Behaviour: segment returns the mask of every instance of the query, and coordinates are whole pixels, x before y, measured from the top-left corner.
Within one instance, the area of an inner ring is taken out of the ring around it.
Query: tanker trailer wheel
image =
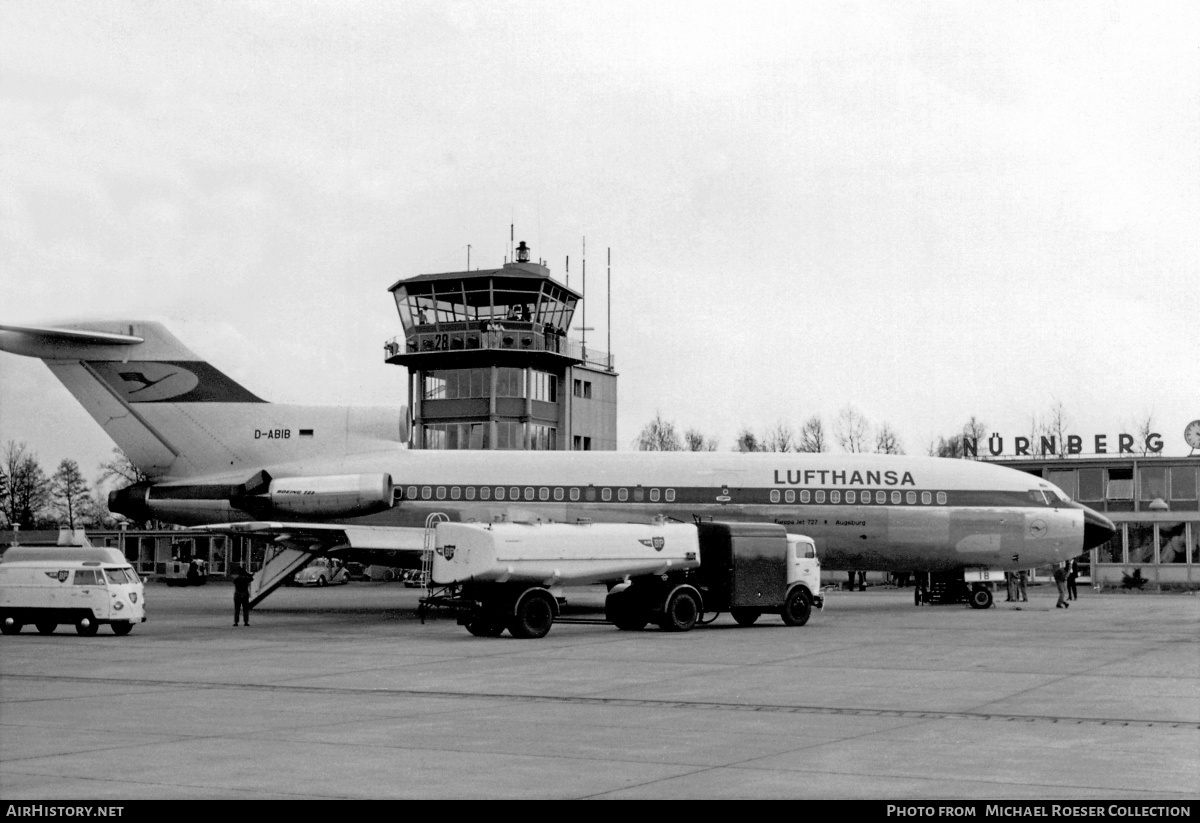
[[[549,594],[543,591],[531,591],[522,596],[517,603],[508,628],[514,638],[533,639],[544,637],[551,628],[554,618],[554,604]]]
[[[86,616],[80,618],[75,625],[77,633],[82,636],[95,636],[99,629],[99,624],[91,617]]]
[[[807,623],[811,614],[811,602],[807,593],[804,589],[798,587],[789,592],[781,611],[781,616],[785,625],[795,627],[803,626]]]
[[[993,605],[993,596],[990,590],[985,587],[980,587],[971,590],[969,601],[972,608],[979,609],[987,609]]]
[[[740,626],[752,626],[762,614],[758,609],[741,608],[734,608],[730,610],[733,618]]]
[[[605,615],[607,620],[620,630],[627,631],[641,631],[648,622],[648,616],[645,610],[638,601],[625,590],[607,595],[605,603]]]
[[[134,623],[131,621],[118,621],[112,623],[111,626],[113,633],[118,636],[125,636],[129,634],[134,627]]]
[[[493,638],[500,637],[505,628],[503,621],[491,615],[488,616],[478,617],[465,624],[467,631],[474,636],[481,637],[489,637]]]
[[[35,623],[38,633],[45,635],[53,634],[57,627],[57,623],[55,622],[43,621],[45,622],[39,622]]]
[[[700,609],[698,601],[693,593],[685,589],[673,594],[667,604],[662,617],[658,624],[663,631],[680,632],[686,632],[694,627],[700,616]]]

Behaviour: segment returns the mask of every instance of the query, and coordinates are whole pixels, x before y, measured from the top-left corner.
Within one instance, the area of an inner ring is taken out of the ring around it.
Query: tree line
[[[123,487],[145,479],[119,449],[113,449],[113,459],[101,464],[94,486],[88,483],[76,461],[64,457],[52,474],[47,474],[37,457],[24,442],[19,443],[9,440],[0,456],[0,527],[9,528],[17,526],[24,530],[64,528],[115,528],[119,520],[108,510],[106,493],[102,487],[108,484]]]

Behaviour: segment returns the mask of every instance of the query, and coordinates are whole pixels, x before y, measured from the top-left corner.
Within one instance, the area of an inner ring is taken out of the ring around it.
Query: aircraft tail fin
[[[112,321],[52,326],[0,325],[0,350],[41,359],[138,468],[152,478],[183,477],[220,472],[254,471],[269,465],[370,450],[400,439],[406,415],[395,411],[269,404],[193,353],[158,322]],[[388,418],[390,425],[380,425],[381,418]]]

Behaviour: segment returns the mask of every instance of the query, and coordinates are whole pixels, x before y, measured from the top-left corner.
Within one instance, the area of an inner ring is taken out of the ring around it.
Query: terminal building
[[[1024,458],[1012,458],[994,461],[1039,476],[1061,488],[1069,497],[1107,516],[1117,526],[1117,534],[1105,545],[1091,550],[1080,570],[1097,587],[1123,587],[1128,579],[1146,581],[1144,585],[1150,589],[1200,586],[1200,502],[1200,457],[1173,457],[1121,454],[1113,456]]]

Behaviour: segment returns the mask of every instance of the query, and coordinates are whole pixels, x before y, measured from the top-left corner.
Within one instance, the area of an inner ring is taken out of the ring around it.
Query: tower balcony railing
[[[474,323],[462,322],[413,327],[405,338],[393,337],[384,344],[385,360],[389,361],[401,354],[427,354],[432,353],[489,350],[548,352],[584,362],[589,365],[612,370],[614,366],[611,355],[567,336],[544,324],[518,321]]]

